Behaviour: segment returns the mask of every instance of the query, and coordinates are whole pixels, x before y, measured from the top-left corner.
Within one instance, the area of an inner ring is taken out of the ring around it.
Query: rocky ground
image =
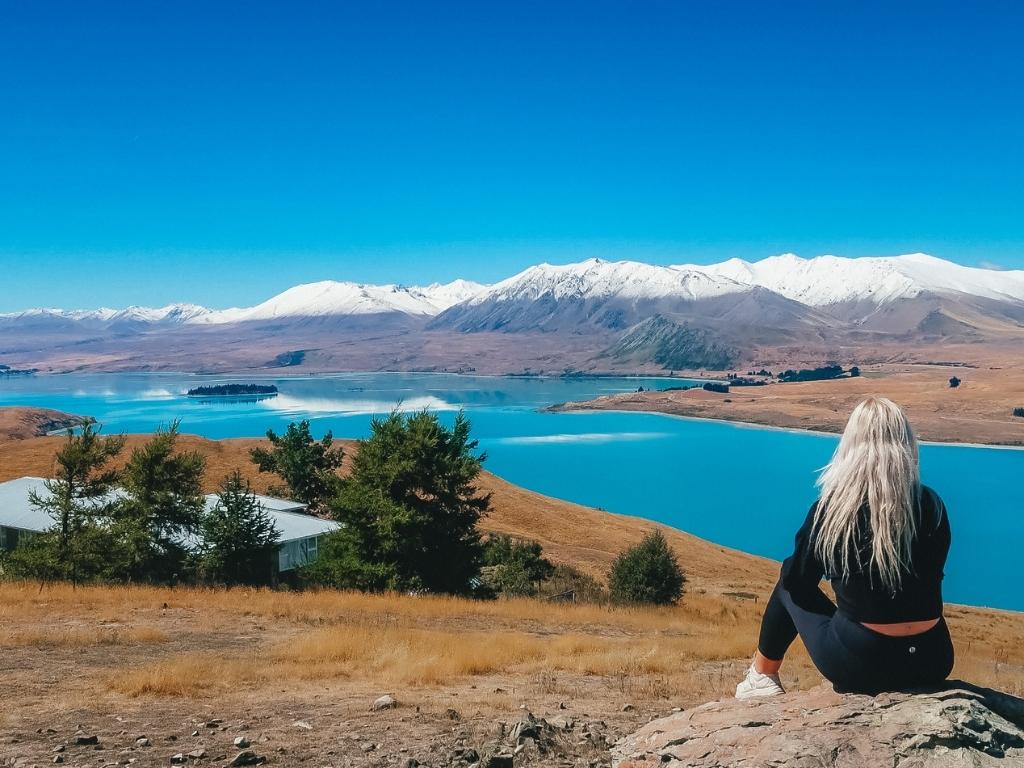
[[[953,768],[957,766],[1024,766],[1024,699],[954,681],[944,690],[920,694],[896,693],[874,696],[838,695],[828,686],[774,698],[740,702],[728,700],[714,702],[651,722],[613,746],[613,765],[617,768],[729,768],[776,765],[815,768],[912,768]]]
[[[0,765],[24,768],[49,764],[96,768],[120,766],[215,765],[220,766],[269,765],[352,766],[452,766],[456,768],[509,768],[521,766],[577,766],[588,768],[610,765],[610,745],[643,721],[631,704],[609,716],[589,715],[571,702],[556,702],[546,715],[537,715],[522,707],[500,716],[483,715],[477,707],[458,709],[458,700],[442,710],[436,700],[414,705],[386,695],[374,700],[336,700],[328,710],[322,703],[291,701],[275,712],[264,709],[241,712],[226,704],[213,708],[185,705],[176,712],[160,705],[100,718],[94,713],[75,711],[53,716],[45,727],[5,729],[0,737]]]

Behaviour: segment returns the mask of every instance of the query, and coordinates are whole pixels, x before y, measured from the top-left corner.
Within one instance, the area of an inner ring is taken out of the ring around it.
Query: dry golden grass
[[[183,588],[38,586],[36,584],[0,584],[1,617],[14,635],[46,645],[45,634],[33,636],[33,628],[58,616],[65,622],[94,622],[113,613],[141,619],[125,626],[116,642],[127,647],[149,645],[151,649],[134,663],[99,667],[96,678],[110,691],[131,697],[156,696],[212,697],[237,689],[345,681],[400,687],[464,686],[479,676],[537,680],[542,688],[555,680],[597,679],[635,697],[691,699],[717,696],[753,650],[759,621],[759,607],[752,602],[709,595],[688,595],[678,607],[651,609],[544,603],[530,599],[484,602],[448,597],[325,591],[305,593]],[[1024,630],[1024,615],[952,606],[949,613],[958,653],[956,676],[1024,694],[1024,650],[1018,641]],[[799,645],[787,664],[787,679],[800,686],[819,680]],[[191,634],[185,646],[162,642],[159,621],[178,623],[186,615]],[[244,635],[246,643],[219,647]]]
[[[51,647],[68,648],[79,648],[163,643],[168,640],[167,633],[154,627],[141,626],[120,628],[104,627],[85,627],[41,628],[11,631],[0,631],[0,648],[28,647],[39,648]]]

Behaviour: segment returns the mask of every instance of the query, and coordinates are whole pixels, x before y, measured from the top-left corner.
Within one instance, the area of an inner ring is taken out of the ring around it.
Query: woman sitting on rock
[[[839,691],[870,693],[938,684],[948,676],[953,666],[953,648],[943,613],[941,583],[950,541],[950,529],[945,507],[936,492],[920,483],[917,440],[903,411],[890,400],[872,396],[854,409],[830,463],[819,477],[820,494],[796,536],[795,552],[782,564],[781,577],[766,605],[753,664],[736,691],[737,699],[784,694],[778,673],[786,652],[798,633],[816,667]],[[819,587],[823,575],[833,583],[838,609]]]

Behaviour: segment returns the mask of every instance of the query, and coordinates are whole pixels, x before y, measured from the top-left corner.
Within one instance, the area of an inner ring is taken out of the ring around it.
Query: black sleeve
[[[811,537],[817,505],[816,501],[811,507],[803,524],[796,534],[794,553],[783,562],[781,573],[782,586],[793,595],[799,595],[817,589],[824,575],[824,568],[814,553],[811,544]]]
[[[926,544],[929,557],[935,564],[936,569],[942,574],[951,543],[951,532],[948,514],[944,503],[938,493],[925,485],[923,491],[926,496],[931,512],[926,529],[920,533],[922,539]]]

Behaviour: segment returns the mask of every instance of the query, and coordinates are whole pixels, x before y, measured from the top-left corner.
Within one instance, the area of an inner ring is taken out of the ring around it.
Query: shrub
[[[603,604],[609,602],[609,596],[607,591],[599,581],[570,565],[556,565],[549,578],[541,583],[538,592],[538,596],[544,599],[556,601]]]
[[[676,558],[663,534],[656,530],[646,536],[641,543],[620,553],[614,562],[609,573],[609,589],[612,600],[624,603],[643,603],[661,605],[674,604],[682,596],[685,578]]]
[[[487,577],[485,581],[498,593],[508,596],[531,596],[537,593],[540,583],[549,578],[554,570],[554,566],[542,556],[542,547],[538,542],[517,540],[509,536],[499,534],[488,537],[484,542],[483,557],[484,569]]]
[[[1013,416],[1018,417],[1024,417],[1024,407],[1018,407],[1013,409]]]
[[[849,370],[850,377],[858,377],[862,374],[858,366],[852,366]]]
[[[961,383],[961,379],[955,376],[954,376],[949,379],[949,388],[955,388],[959,387]]]

